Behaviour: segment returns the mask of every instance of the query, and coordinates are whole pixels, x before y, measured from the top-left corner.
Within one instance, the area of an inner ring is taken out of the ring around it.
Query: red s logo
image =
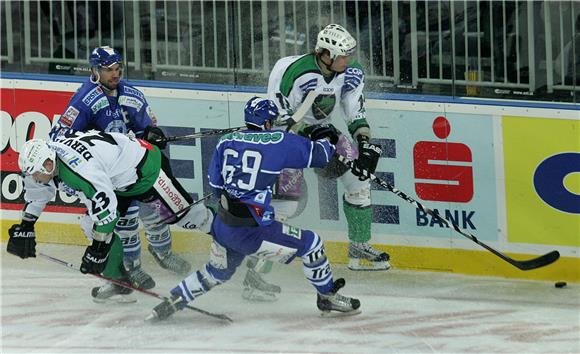
[[[414,175],[416,179],[427,181],[415,183],[415,189],[419,199],[444,202],[458,202],[465,203],[470,201],[473,196],[473,184],[472,155],[470,149],[467,145],[460,143],[421,141],[416,143],[413,150],[414,164]],[[447,119],[441,116],[434,119],[433,130],[436,136],[442,139],[447,138],[451,132],[450,125]]]

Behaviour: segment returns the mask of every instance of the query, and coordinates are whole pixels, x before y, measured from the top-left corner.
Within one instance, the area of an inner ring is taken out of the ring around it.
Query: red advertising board
[[[0,88],[0,115],[2,132],[0,166],[1,176],[1,209],[18,210],[23,209],[23,185],[18,166],[18,151],[25,141],[32,138],[41,138],[46,139],[53,122],[62,112],[72,96],[74,92],[65,92],[37,90]],[[69,197],[59,192],[55,200],[48,205],[46,211],[78,213],[84,211],[82,205],[77,202],[76,198]]]

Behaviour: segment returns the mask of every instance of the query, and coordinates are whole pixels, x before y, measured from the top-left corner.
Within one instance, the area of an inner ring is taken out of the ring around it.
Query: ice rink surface
[[[1,337],[1,353],[580,353],[580,293],[578,284],[570,284],[562,289],[556,289],[551,282],[475,277],[437,273],[401,271],[354,273],[341,266],[334,266],[335,277],[345,277],[348,284],[342,293],[361,299],[362,315],[341,318],[322,318],[316,308],[315,291],[305,280],[299,262],[286,266],[277,265],[267,279],[282,286],[283,291],[280,300],[274,303],[250,303],[241,298],[241,284],[246,268],[241,267],[231,281],[217,288],[190,304],[209,311],[227,314],[235,321],[230,324],[185,309],[166,321],[152,324],[143,320],[160,300],[137,293],[137,304],[95,304],[89,295],[91,287],[103,284],[100,280],[41,258],[22,260],[5,252],[5,243],[2,247]],[[159,268],[148,253],[144,251],[144,268],[153,275],[158,284],[154,291],[165,295],[181,278]],[[84,247],[40,244],[36,250],[79,265]],[[193,262],[196,268],[206,260],[206,256],[196,256]]]

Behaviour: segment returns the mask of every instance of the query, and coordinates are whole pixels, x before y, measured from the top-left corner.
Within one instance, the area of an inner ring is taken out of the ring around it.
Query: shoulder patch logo
[[[131,107],[137,109],[135,110],[140,111],[143,106],[143,103],[138,99],[137,98],[124,95],[119,96],[119,104],[127,107]]]
[[[65,112],[60,118],[59,121],[61,124],[70,128],[73,124],[80,112],[75,107],[71,106],[69,106]]]
[[[93,113],[97,113],[100,110],[110,105],[109,104],[107,97],[103,97],[94,103],[95,104],[91,107],[91,111],[92,109]]]
[[[136,89],[128,86],[123,86],[122,90],[123,90],[124,93],[132,95],[142,99],[143,101],[144,97],[143,93]]]
[[[82,101],[88,106],[90,106],[93,101],[103,93],[102,87],[98,86],[96,87],[88,92],[83,98]]]

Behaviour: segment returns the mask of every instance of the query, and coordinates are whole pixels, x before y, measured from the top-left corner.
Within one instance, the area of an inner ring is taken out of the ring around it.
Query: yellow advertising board
[[[504,156],[505,189],[508,238],[510,242],[567,246],[576,247],[580,246],[580,121],[576,120],[528,118],[524,117],[504,116],[502,120]]]

